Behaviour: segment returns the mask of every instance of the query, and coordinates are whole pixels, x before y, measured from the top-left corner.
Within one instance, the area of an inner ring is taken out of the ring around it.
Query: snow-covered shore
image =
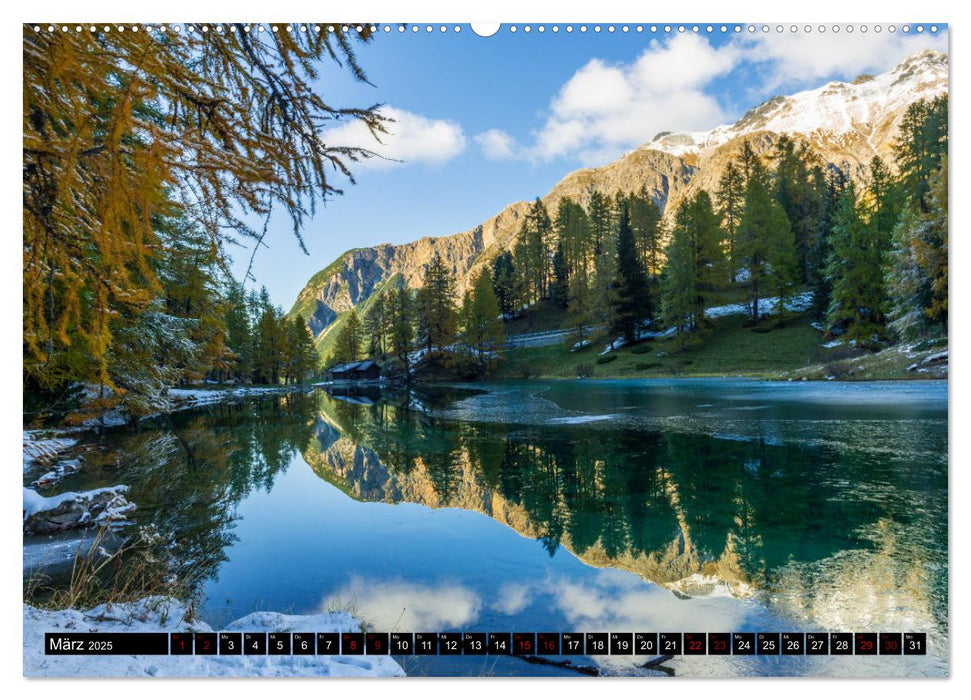
[[[24,606],[24,675],[30,677],[140,677],[159,676],[182,677],[251,677],[255,676],[362,677],[405,676],[403,669],[389,656],[152,656],[130,655],[108,656],[48,656],[44,654],[44,633],[66,630],[73,632],[211,632],[213,628],[202,622],[185,620],[186,609],[176,600],[158,597],[150,597],[134,603],[99,606],[87,611],[72,610],[50,611]],[[360,623],[346,612],[331,612],[308,615],[287,615],[270,612],[255,612],[224,626],[223,631],[258,632],[265,631],[360,632]]]

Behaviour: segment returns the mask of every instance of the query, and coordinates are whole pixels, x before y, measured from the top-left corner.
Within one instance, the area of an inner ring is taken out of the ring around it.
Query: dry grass
[[[175,576],[154,545],[153,538],[141,534],[128,540],[120,547],[112,552],[106,551],[104,544],[111,531],[106,525],[99,530],[90,545],[78,544],[68,582],[55,581],[40,570],[24,582],[24,602],[34,607],[54,610],[73,609],[89,609],[101,604],[133,602],[151,596],[161,596],[179,599],[186,603],[186,619],[190,621],[197,602],[193,594],[192,575]]]

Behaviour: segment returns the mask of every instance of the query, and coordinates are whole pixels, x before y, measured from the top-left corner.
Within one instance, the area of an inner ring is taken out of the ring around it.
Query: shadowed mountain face
[[[690,426],[676,430],[633,429],[628,422],[515,424],[455,420],[446,412],[418,412],[408,397],[364,406],[321,394],[315,436],[302,456],[316,474],[362,502],[416,503],[433,508],[456,508],[483,513],[528,538],[540,540],[552,556],[561,546],[591,566],[629,571],[684,596],[720,594],[758,598],[804,620],[819,622],[840,616],[880,614],[871,606],[843,609],[844,590],[907,609],[908,614],[933,626],[941,613],[932,603],[944,582],[925,567],[927,543],[938,538],[932,520],[908,515],[925,494],[925,486],[909,479],[908,457],[890,458],[893,484],[876,485],[885,478],[872,455],[864,454],[863,434],[845,433],[835,445],[823,428],[812,444],[765,435],[752,439],[694,432]],[[931,483],[945,478],[935,467]]]
[[[787,96],[776,96],[749,111],[734,124],[720,126],[707,132],[677,132],[660,134],[649,143],[604,166],[577,170],[567,175],[541,200],[552,213],[565,196],[586,205],[595,189],[609,195],[647,189],[666,213],[673,211],[680,199],[700,189],[713,190],[728,163],[747,139],[758,154],[769,151],[782,133],[798,141],[808,141],[824,161],[847,168],[856,177],[875,155],[888,158],[902,117],[909,103],[947,93],[948,56],[930,50],[913,56],[879,77],[862,76],[849,83],[834,81],[816,89]],[[437,252],[456,276],[458,293],[462,295],[477,270],[511,247],[529,203],[523,201],[510,204],[495,216],[467,231],[438,238],[426,237],[411,243],[396,245],[387,244],[350,250],[309,280],[292,307],[290,316],[303,315],[321,344],[339,324],[333,323],[345,312],[366,303],[372,295],[390,285],[413,288],[421,283],[428,264]]]

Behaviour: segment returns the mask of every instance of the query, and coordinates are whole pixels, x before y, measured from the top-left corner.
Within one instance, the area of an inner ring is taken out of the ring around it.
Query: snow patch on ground
[[[23,512],[25,520],[30,516],[40,512],[54,510],[67,501],[76,501],[80,502],[91,501],[94,497],[104,494],[124,494],[128,489],[128,485],[119,485],[110,487],[106,487],[83,492],[67,492],[51,497],[42,496],[32,489],[23,488]]]
[[[734,315],[747,315],[751,313],[752,304],[744,302],[706,308],[704,312],[706,318],[719,318]],[[786,311],[796,313],[801,313],[811,308],[813,300],[812,292],[805,292],[792,298],[783,304]],[[653,338],[657,339],[673,337],[678,330],[674,327],[659,331],[639,331],[634,335],[637,341]],[[767,297],[759,300],[759,315],[767,315],[776,311],[779,305],[779,297]],[[623,337],[618,337],[604,348],[598,355],[605,355],[614,350],[624,347],[627,343]]]
[[[50,534],[61,531],[122,522],[136,509],[136,505],[128,501],[124,496],[129,487],[124,484],[81,492],[67,492],[51,497],[44,497],[32,489],[23,487],[23,524],[24,534]]]
[[[138,677],[161,676],[188,677],[302,676],[317,677],[349,677],[404,676],[404,670],[389,656],[184,656],[45,656],[44,651],[44,633],[64,630],[72,632],[212,632],[211,628],[203,622],[186,620],[186,610],[179,602],[163,597],[150,597],[134,603],[103,605],[84,611],[73,610],[47,611],[24,605],[24,675],[30,677]],[[272,631],[337,632],[360,631],[360,623],[344,611],[307,615],[287,615],[269,612],[258,612],[246,616],[225,627],[225,631],[267,632]]]

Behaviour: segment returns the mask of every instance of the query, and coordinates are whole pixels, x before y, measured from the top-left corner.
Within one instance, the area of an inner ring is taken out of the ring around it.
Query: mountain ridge
[[[585,205],[594,189],[610,195],[646,188],[667,215],[681,199],[700,189],[713,190],[725,166],[747,140],[758,154],[768,152],[782,134],[810,144],[825,161],[848,168],[852,177],[859,178],[874,155],[889,156],[903,114],[910,103],[948,92],[948,56],[930,49],[913,55],[878,76],[861,75],[849,82],[831,81],[815,89],[771,97],[749,110],[731,125],[721,125],[704,132],[663,132],[614,161],[601,166],[577,169],[566,175],[541,199],[552,214],[562,198],[569,197]],[[411,288],[418,286],[430,261],[437,252],[455,274],[458,293],[463,293],[475,272],[511,246],[530,202],[517,200],[472,229],[440,237],[426,236],[405,244],[386,244],[350,249],[312,277],[298,295],[289,316],[304,316],[323,355],[343,313],[359,306],[390,283]]]

